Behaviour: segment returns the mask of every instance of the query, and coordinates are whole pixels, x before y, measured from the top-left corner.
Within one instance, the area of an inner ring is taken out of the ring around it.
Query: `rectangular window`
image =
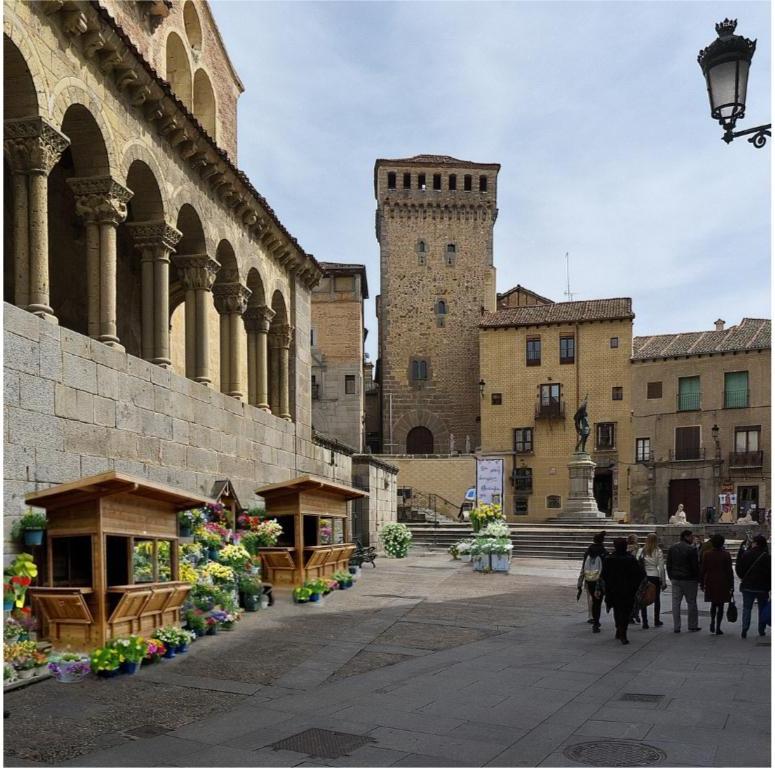
[[[533,453],[533,427],[529,428],[514,428],[514,449],[515,453]]]
[[[424,191],[426,187],[426,175],[424,174],[418,174],[418,189],[422,190]]]
[[[558,405],[560,401],[560,383],[552,383],[550,384],[541,384],[541,405],[543,406]]]
[[[610,340],[610,348],[614,349],[619,347],[619,338],[617,337],[611,337]]]
[[[526,343],[526,366],[537,366],[541,364],[541,341],[540,337],[528,337]]]
[[[515,468],[513,472],[514,485],[515,491],[528,492],[532,492],[533,486],[532,469],[527,467],[523,467],[519,468]]]
[[[647,382],[647,399],[662,399],[662,381],[656,382]]]
[[[612,422],[596,423],[596,450],[603,451],[615,449],[615,423]]]
[[[411,174],[409,173],[404,173],[403,176],[403,189],[411,189]]]
[[[675,445],[674,458],[677,460],[689,460],[701,458],[700,441],[700,426],[691,426],[689,427],[677,427],[675,431]]]
[[[725,373],[724,382],[724,408],[742,408],[749,406],[748,371],[738,371]]]
[[[491,405],[501,405],[502,403],[502,393],[492,393],[491,396]]]
[[[612,387],[612,400],[623,400],[623,387]]]
[[[472,176],[470,175],[465,175],[464,178],[464,191],[472,191]]]
[[[528,497],[520,496],[522,497],[515,497],[514,504],[514,511],[515,515],[528,515]]]
[[[441,174],[433,174],[433,189],[439,191],[441,190],[442,186]]]
[[[546,497],[546,509],[561,509],[561,496],[557,495],[550,495]]]
[[[700,410],[700,376],[693,376],[691,377],[680,377],[678,382],[679,384],[678,391],[677,410],[682,411]]]
[[[479,188],[480,192],[486,192],[487,190],[487,176],[483,175],[479,177]]]
[[[651,460],[650,442],[650,438],[636,438],[636,451],[635,462],[646,462]]]
[[[449,190],[452,191],[456,191],[457,187],[457,178],[455,174],[450,174],[449,179]]]
[[[560,364],[571,364],[575,362],[575,337],[571,335],[569,336],[560,336]]]
[[[396,190],[396,172],[389,172],[387,176],[388,184],[388,190]]]
[[[413,360],[411,364],[411,368],[412,380],[417,381],[423,381],[427,380],[427,364],[426,360]]]
[[[356,391],[355,386],[355,375],[345,375],[345,394],[355,394]]]
[[[735,429],[735,453],[749,453],[759,451],[760,426],[755,427],[741,427]]]
[[[319,390],[319,384],[316,379],[316,375],[312,375],[311,389],[312,399],[314,400],[318,400],[320,395]]]

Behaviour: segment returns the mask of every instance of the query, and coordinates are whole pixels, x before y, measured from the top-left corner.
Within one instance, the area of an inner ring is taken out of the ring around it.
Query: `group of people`
[[[614,539],[612,553],[605,548],[605,531],[596,534],[585,553],[578,581],[578,597],[586,590],[590,615],[588,620],[594,633],[600,633],[602,607],[604,600],[608,611],[613,610],[617,639],[628,645],[627,631],[631,623],[640,623],[643,629],[649,629],[647,606],[653,604],[653,625],[660,628],[660,595],[667,587],[669,578],[672,590],[672,608],[674,633],[681,633],[681,608],[684,600],[688,608],[688,632],[700,632],[697,603],[698,588],[704,591],[705,602],[710,604],[710,633],[717,635],[723,634],[721,627],[727,605],[734,602],[735,572],[739,579],[739,589],[743,597],[741,637],[746,639],[750,626],[753,603],[758,605],[758,634],[764,637],[769,620],[770,557],[767,539],[762,535],[747,537],[738,550],[733,573],[732,557],[726,549],[724,536],[716,533],[705,542],[687,528],[681,532],[679,541],[670,547],[665,558],[655,533],[649,534],[643,546],[639,548],[636,535]]]

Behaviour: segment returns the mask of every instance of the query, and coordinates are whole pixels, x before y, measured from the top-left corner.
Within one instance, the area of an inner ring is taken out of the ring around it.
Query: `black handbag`
[[[726,616],[728,622],[733,623],[737,621],[738,615],[738,610],[733,597],[732,597],[728,605]]]

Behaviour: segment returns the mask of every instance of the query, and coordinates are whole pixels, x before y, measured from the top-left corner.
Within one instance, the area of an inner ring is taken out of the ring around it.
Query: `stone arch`
[[[201,22],[193,0],[188,0],[185,4],[183,10],[183,21],[187,39],[193,51],[200,52],[202,48],[202,43],[203,39]]]
[[[405,452],[408,454],[434,454],[434,437],[432,432],[425,426],[416,426],[411,428],[407,434]]]
[[[106,137],[92,111],[82,104],[78,102],[70,104],[63,116],[60,130],[70,141],[70,147],[65,151],[71,153],[75,176],[111,176],[111,165]]]
[[[433,435],[434,450],[440,453],[444,453],[449,443],[449,430],[447,425],[441,417],[426,409],[419,407],[407,411],[401,415],[393,426],[393,441],[399,451],[406,447],[409,433],[414,427],[426,427]],[[465,436],[456,436],[456,440],[464,440]]]
[[[36,50],[30,41],[30,35],[19,24],[6,9],[4,17],[4,118],[15,116],[8,113],[7,106],[9,98],[8,90],[11,83],[10,77],[18,78],[19,70],[15,68],[19,62],[12,61],[16,55],[11,49],[15,49],[18,53],[34,90],[34,111],[25,116],[39,115],[46,116],[48,112],[48,98],[46,74]],[[9,49],[10,61],[6,59],[6,49]],[[25,98],[32,97],[28,94]]]
[[[289,376],[290,372],[289,361],[290,357],[289,350],[290,341],[289,326],[289,317],[286,300],[281,290],[276,288],[273,293],[270,306],[274,313],[269,328],[269,401],[271,412],[282,417],[288,416],[289,404]]]
[[[4,33],[3,42],[4,65],[3,70],[3,105],[4,119],[10,119],[37,116],[41,114],[38,90],[26,59],[17,45],[12,41],[8,35]]]
[[[193,86],[193,113],[202,126],[212,138],[217,140],[217,109],[215,96],[209,75],[202,67],[195,71]]]
[[[174,31],[170,31],[167,37],[165,45],[165,77],[175,94],[186,107],[192,110],[192,90],[193,86],[192,69],[188,52],[182,38]]]
[[[125,180],[128,178],[129,170],[136,161],[142,162],[150,171],[156,181],[159,194],[161,198],[161,205],[165,216],[170,216],[171,207],[164,175],[161,166],[152,150],[139,140],[134,140],[125,144],[119,167],[120,176]]]
[[[266,295],[264,287],[265,282],[258,268],[254,266],[249,269],[247,277],[247,286],[251,293],[247,303],[251,307],[258,307],[266,305]]]

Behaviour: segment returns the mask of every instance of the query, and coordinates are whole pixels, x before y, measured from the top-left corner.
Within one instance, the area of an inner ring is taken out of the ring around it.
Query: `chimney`
[[[722,319],[717,319],[715,322],[715,330],[718,331],[723,331],[725,328],[725,321]]]

